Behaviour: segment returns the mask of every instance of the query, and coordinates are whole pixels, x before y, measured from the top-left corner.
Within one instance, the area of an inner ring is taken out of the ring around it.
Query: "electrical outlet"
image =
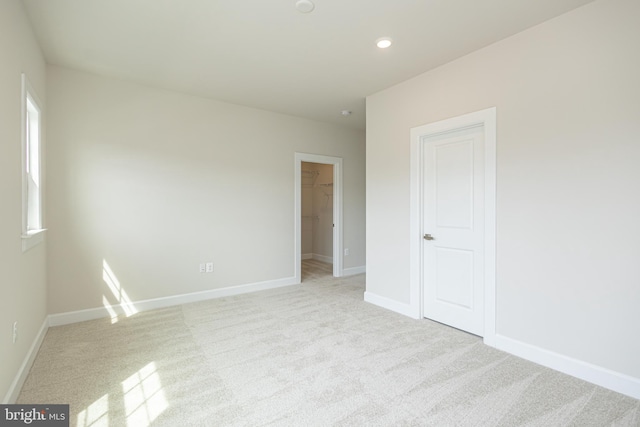
[[[199,268],[199,272],[201,273],[205,273],[206,269],[205,271],[205,263],[200,263]]]
[[[350,251],[349,248],[345,248],[344,250],[344,254],[345,256],[349,256],[350,255]]]
[[[213,262],[207,262],[206,265],[206,272],[209,273],[213,272],[214,266]]]
[[[18,323],[16,320],[13,324],[12,335],[12,340],[14,344],[15,344],[18,338]]]

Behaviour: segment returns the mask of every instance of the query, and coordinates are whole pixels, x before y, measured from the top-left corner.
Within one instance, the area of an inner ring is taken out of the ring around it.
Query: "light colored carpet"
[[[336,279],[326,275],[326,266],[305,262],[304,285],[139,313],[112,324],[110,318],[50,328],[19,398],[19,403],[70,403],[72,425],[89,426],[308,426],[640,426],[640,402],[484,346],[479,338],[427,320],[413,320],[363,302],[365,275]]]

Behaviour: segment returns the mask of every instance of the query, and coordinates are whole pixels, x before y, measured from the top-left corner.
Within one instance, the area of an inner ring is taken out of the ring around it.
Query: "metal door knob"
[[[436,239],[429,234],[425,234],[424,237],[425,240],[434,240]]]

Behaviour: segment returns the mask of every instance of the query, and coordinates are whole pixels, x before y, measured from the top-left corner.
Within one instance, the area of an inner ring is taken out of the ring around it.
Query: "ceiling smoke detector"
[[[313,11],[315,7],[314,3],[312,1],[308,0],[297,0],[295,4],[296,9],[301,13],[309,13]]]
[[[352,113],[352,111],[348,110],[342,110],[341,113],[342,116],[346,117],[351,115]]]

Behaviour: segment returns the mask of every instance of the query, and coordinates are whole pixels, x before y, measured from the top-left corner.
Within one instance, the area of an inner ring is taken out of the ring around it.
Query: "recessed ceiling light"
[[[346,117],[351,115],[352,113],[352,111],[348,110],[342,110],[341,113],[342,116]]]
[[[379,48],[383,49],[387,48],[391,46],[392,42],[391,38],[385,37],[384,37],[376,40],[376,44]]]
[[[295,4],[296,9],[301,13],[309,13],[314,10],[315,6],[313,2],[309,0],[297,0]]]

